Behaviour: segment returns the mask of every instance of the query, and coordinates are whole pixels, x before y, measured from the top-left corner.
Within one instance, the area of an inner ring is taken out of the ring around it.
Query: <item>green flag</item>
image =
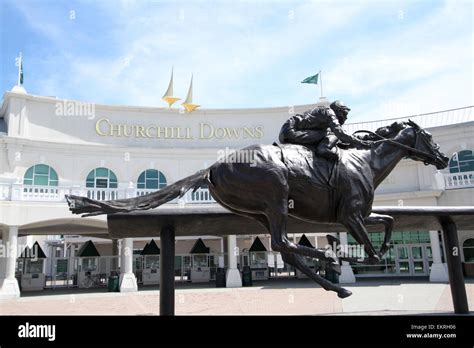
[[[305,78],[301,83],[307,83],[314,84],[318,84],[318,80],[319,74],[318,72],[316,75]]]
[[[20,63],[20,85],[24,84],[23,83],[23,69],[22,60]]]

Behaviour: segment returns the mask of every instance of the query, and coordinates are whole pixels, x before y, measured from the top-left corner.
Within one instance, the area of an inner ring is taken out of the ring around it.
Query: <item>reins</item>
[[[355,132],[352,134],[362,133],[366,133],[379,138],[380,140],[373,141],[373,143],[387,142],[394,145],[407,150],[414,153],[425,156],[434,160],[436,160],[436,156],[433,155],[411,147],[398,142],[388,138],[384,138],[384,137],[374,132],[366,130],[359,130]],[[418,141],[418,132],[415,128],[416,139],[415,142],[415,147]]]

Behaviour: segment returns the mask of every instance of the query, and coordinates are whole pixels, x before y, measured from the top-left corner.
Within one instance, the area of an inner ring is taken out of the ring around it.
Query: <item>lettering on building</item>
[[[153,139],[199,139],[203,140],[208,139],[258,139],[264,137],[264,131],[262,126],[221,127],[208,123],[200,123],[196,129],[189,127],[150,125],[126,124],[120,124],[111,122],[108,118],[101,118],[96,122],[95,127],[96,134],[101,136],[118,137],[146,138]]]

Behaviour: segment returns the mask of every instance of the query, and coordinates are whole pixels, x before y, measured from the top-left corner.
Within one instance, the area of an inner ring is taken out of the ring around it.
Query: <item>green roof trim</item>
[[[147,243],[143,249],[141,253],[141,255],[159,255],[160,253],[160,248],[159,248],[153,238],[151,241],[152,242]]]
[[[259,238],[258,236],[257,236],[249,250],[249,252],[256,252],[267,251],[266,247],[264,246],[262,242]]]
[[[210,248],[205,246],[205,245],[202,239],[200,237],[195,243],[193,247],[190,252],[190,254],[209,254],[210,252]]]
[[[307,235],[303,234],[300,239],[298,243],[298,245],[306,246],[307,247],[314,248],[314,247],[307,237],[305,236]]]
[[[100,255],[96,248],[94,244],[91,240],[90,240],[81,246],[82,247],[78,250],[77,257],[99,257]]]

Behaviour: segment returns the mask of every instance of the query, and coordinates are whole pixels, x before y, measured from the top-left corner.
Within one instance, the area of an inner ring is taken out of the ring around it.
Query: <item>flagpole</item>
[[[18,80],[17,85],[20,86],[21,73],[22,57],[22,52],[20,52],[20,54],[18,64]]]
[[[323,89],[322,76],[321,69],[319,72],[320,81],[321,93],[321,99],[323,96]]]

